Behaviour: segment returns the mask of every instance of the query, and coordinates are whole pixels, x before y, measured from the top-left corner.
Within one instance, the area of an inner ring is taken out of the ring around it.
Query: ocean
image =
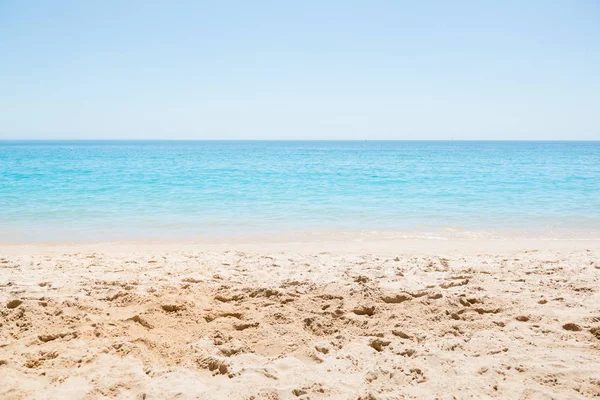
[[[600,237],[600,142],[410,141],[0,141],[0,242],[167,239],[317,233],[379,232],[414,237],[468,237],[518,235],[558,238],[570,237],[583,239]]]

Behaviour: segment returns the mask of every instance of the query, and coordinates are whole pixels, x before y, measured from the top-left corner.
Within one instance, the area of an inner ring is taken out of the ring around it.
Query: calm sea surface
[[[600,142],[390,142],[370,141],[366,142],[162,141],[131,142],[123,141],[0,141],[0,242],[58,240],[96,240],[152,238],[186,238],[302,232],[378,231],[421,235],[518,233],[556,237],[573,235],[582,238],[600,237]]]

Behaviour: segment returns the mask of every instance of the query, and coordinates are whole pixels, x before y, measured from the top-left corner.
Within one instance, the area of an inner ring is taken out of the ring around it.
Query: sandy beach
[[[577,399],[600,397],[600,241],[480,240],[366,240],[263,241],[228,243],[192,243],[17,244],[0,246],[0,399],[309,399],[322,398],[351,399],[454,398]]]

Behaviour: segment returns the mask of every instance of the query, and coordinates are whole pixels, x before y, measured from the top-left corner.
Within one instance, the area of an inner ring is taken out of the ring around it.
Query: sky
[[[0,139],[355,139],[578,140],[600,140],[600,2],[596,0],[463,1],[337,0],[270,1],[223,0],[219,1],[53,0],[0,0]]]

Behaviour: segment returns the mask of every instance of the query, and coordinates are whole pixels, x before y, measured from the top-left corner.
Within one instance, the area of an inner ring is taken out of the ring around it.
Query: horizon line
[[[8,138],[6,139],[0,138],[0,142],[454,142],[552,142],[600,142],[600,139],[163,139],[165,138],[155,139],[126,138],[110,139],[86,138],[79,139],[69,138],[51,138],[47,139],[33,138],[18,139]]]

